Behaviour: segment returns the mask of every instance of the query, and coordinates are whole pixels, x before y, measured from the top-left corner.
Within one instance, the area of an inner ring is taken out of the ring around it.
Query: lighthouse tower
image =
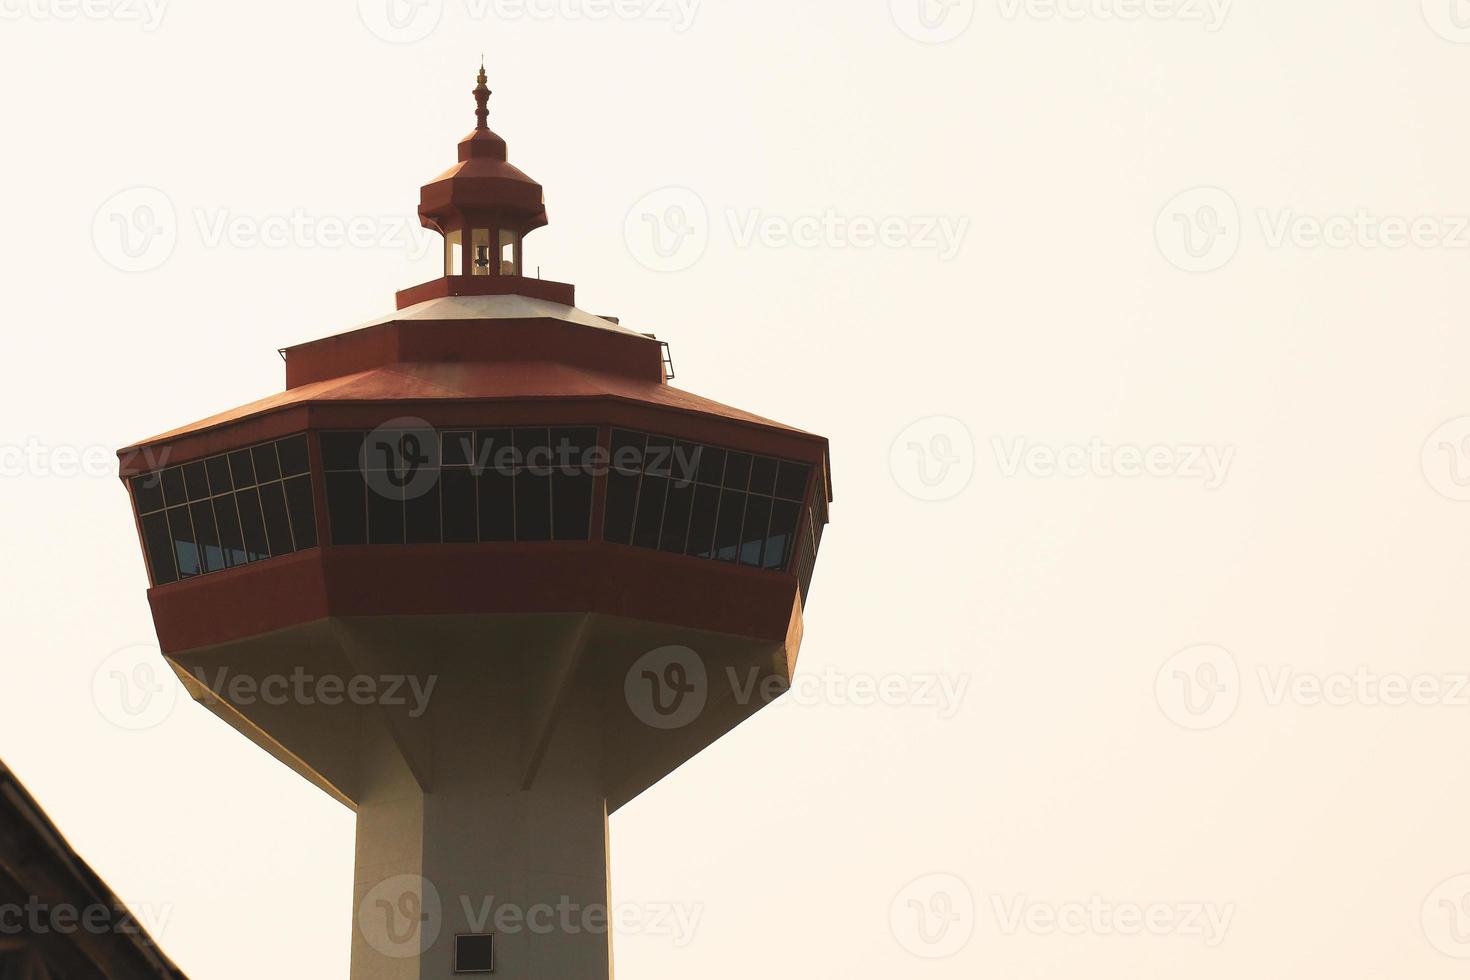
[[[458,162],[421,189],[420,220],[444,237],[444,277],[397,293],[396,312],[344,333],[285,349],[285,391],[120,450],[151,585],[148,595],[162,652],[194,700],[357,814],[351,977],[404,980],[491,972],[505,977],[601,980],[611,976],[607,816],[753,714],[790,683],[802,637],[803,611],[831,495],[827,440],[671,387],[668,348],[653,336],[577,309],[573,286],[524,276],[523,240],[547,221],[542,187],[507,161],[507,143],[487,127],[489,89],[482,67],[475,91],[477,126],[458,146]]]

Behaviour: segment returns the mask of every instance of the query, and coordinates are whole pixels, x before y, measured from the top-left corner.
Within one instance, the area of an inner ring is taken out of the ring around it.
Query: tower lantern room
[[[508,162],[506,141],[488,128],[488,101],[491,94],[482,64],[473,93],[476,100],[476,128],[458,144],[458,163],[421,188],[419,215],[423,225],[440,233],[444,240],[444,275],[448,277],[522,277],[524,273],[523,241],[527,234],[548,223],[542,186]]]

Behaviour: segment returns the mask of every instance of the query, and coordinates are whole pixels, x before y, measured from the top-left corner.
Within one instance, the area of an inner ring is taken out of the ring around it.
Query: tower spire
[[[477,79],[477,86],[473,91],[477,104],[476,114],[477,120],[476,130],[488,130],[488,109],[487,105],[489,97],[492,93],[487,84],[487,76],[482,55],[482,62]]]

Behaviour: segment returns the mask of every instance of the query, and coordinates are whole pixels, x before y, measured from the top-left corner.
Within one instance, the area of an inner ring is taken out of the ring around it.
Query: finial
[[[476,130],[488,130],[488,109],[487,105],[489,97],[492,93],[487,84],[487,78],[482,54],[482,62],[477,79],[477,85],[474,91],[477,104],[476,114],[477,120]]]

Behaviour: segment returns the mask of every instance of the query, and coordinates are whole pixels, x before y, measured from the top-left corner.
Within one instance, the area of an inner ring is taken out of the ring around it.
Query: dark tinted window
[[[267,539],[258,489],[252,488],[237,493],[236,498],[247,555],[249,561],[263,560],[270,557],[269,543]]]
[[[295,549],[300,550],[315,547],[317,543],[317,536],[312,486],[309,476],[298,476],[285,481],[285,490]]]
[[[153,585],[162,585],[176,581],[178,577],[176,566],[172,539],[170,534],[167,516],[164,512],[156,512],[143,517],[141,522]]]
[[[445,543],[475,543],[478,539],[476,480],[474,475],[468,468],[445,469],[441,476],[441,501],[443,520],[443,539]]]
[[[590,535],[592,502],[596,476],[592,453],[597,444],[597,430],[593,428],[552,428],[551,440],[554,457],[554,469],[552,477],[552,527],[554,540],[587,540]]]
[[[136,509],[139,514],[146,514],[162,509],[165,505],[161,482],[158,474],[149,474],[135,477],[131,481]]]
[[[237,502],[234,494],[216,497],[212,504],[226,565],[232,567],[248,563],[244,546],[244,541],[239,519]]]
[[[250,454],[247,450],[230,453],[228,459],[233,481],[235,488],[240,490],[255,485],[253,465]]]
[[[305,474],[309,471],[309,452],[305,434],[277,441],[276,447],[282,475],[287,477]]]
[[[129,482],[143,529],[153,583],[160,586],[184,577],[220,571],[317,545],[317,532],[306,435],[298,435],[136,476]],[[283,463],[288,477],[284,484],[279,477]],[[157,519],[141,520],[157,513]]]
[[[278,460],[274,444],[253,447],[251,451],[257,481],[262,484],[279,479],[281,474]]]
[[[790,566],[796,517],[811,472],[808,465],[625,430],[612,431],[613,467],[608,482],[604,529],[604,540],[704,558],[712,558],[783,571]]]
[[[224,557],[217,530],[212,505],[207,499],[190,505],[190,515],[199,547],[204,572],[221,571],[225,566]]]
[[[332,544],[338,545],[359,545],[367,543],[367,486],[359,472],[327,472],[324,477]]]
[[[206,460],[206,464],[211,494],[216,495],[225,494],[233,489],[228,458],[224,456],[216,456]]]
[[[169,526],[173,543],[175,563],[180,577],[192,577],[202,573],[202,565],[187,506],[173,507],[167,512]]]
[[[271,554],[276,557],[291,553],[293,549],[288,513],[283,488],[279,482],[264,483],[259,488],[261,507]]]
[[[210,495],[209,484],[205,465],[201,460],[184,465],[183,470],[187,493],[189,500],[200,500],[207,499]]]

